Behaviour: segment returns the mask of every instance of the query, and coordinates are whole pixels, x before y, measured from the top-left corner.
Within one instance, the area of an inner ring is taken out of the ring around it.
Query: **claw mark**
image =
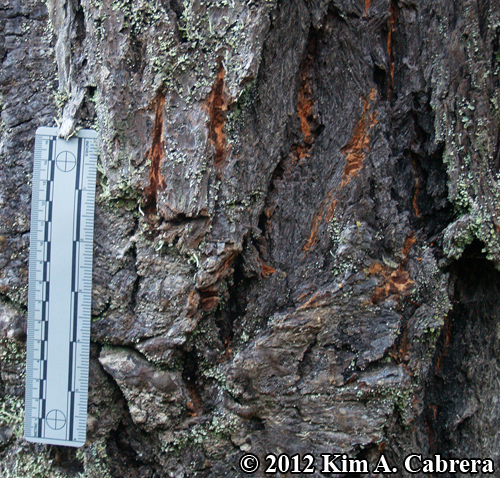
[[[365,156],[370,148],[370,139],[369,132],[372,127],[378,123],[377,116],[377,111],[370,112],[370,105],[374,102],[376,95],[376,91],[374,87],[369,94],[369,100],[362,96],[363,107],[363,111],[362,115],[354,129],[350,140],[341,150],[346,156],[346,163],[344,169],[341,188],[345,187],[354,176],[362,169]]]
[[[150,159],[151,163],[149,178],[149,184],[145,191],[146,200],[145,203],[145,209],[151,209],[155,214],[157,205],[157,197],[158,191],[164,190],[166,186],[165,178],[161,173],[161,162],[164,157],[163,126],[163,111],[165,103],[165,96],[158,96],[155,103],[155,123],[153,131],[153,142],[151,148],[146,155],[146,159]]]
[[[209,136],[211,143],[215,148],[214,164],[217,170],[221,168],[227,155],[227,139],[224,129],[226,121],[226,115],[230,103],[227,95],[224,90],[225,84],[224,75],[225,77],[225,71],[220,57],[218,60],[218,70],[216,80],[208,97],[206,105],[209,117]]]
[[[311,250],[317,243],[319,239],[318,236],[320,227],[323,222],[327,223],[333,218],[337,200],[333,198],[334,190],[329,191],[325,200],[321,204],[320,208],[315,214],[313,218],[310,234],[305,244],[302,249],[303,252],[307,252]]]

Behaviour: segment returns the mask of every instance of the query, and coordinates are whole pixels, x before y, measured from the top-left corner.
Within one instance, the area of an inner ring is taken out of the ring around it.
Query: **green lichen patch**
[[[77,459],[84,464],[84,473],[79,473],[78,478],[112,478],[113,476],[107,463],[107,453],[105,439],[101,439],[92,443],[88,446],[80,449],[77,452]]]
[[[13,433],[16,437],[20,437],[22,434],[22,428],[24,420],[24,400],[20,397],[9,395],[5,395],[0,401],[0,426],[6,426],[12,429]]]
[[[207,421],[202,424],[197,424],[191,427],[187,430],[178,431],[164,435],[163,440],[162,448],[164,452],[176,452],[193,445],[202,447],[206,445],[213,448],[215,442],[226,442],[230,440],[231,435],[240,424],[240,419],[235,415],[225,410],[214,413]]]
[[[51,448],[31,445],[24,443],[17,451],[12,461],[1,463],[0,468],[1,476],[5,478],[74,478],[80,477],[77,473],[62,469],[57,462],[56,456]],[[34,452],[34,447],[36,447],[36,452]]]

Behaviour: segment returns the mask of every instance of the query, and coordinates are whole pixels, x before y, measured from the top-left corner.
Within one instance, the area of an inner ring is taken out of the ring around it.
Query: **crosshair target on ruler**
[[[33,176],[29,271],[28,321],[25,417],[25,439],[33,442],[77,447],[85,444],[88,392],[88,379],[94,215],[97,152],[95,131],[81,130],[78,136],[67,141],[57,137],[57,128],[41,127],[36,132]]]
[[[73,170],[76,165],[76,159],[74,155],[69,151],[64,151],[59,153],[56,160],[56,164],[59,169],[64,172],[69,172]]]
[[[47,426],[55,430],[58,430],[64,427],[66,423],[66,418],[63,412],[59,410],[52,410],[47,413],[46,420]]]

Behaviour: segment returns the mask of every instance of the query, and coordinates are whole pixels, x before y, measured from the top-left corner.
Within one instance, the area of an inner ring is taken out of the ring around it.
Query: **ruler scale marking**
[[[71,446],[82,446],[85,442],[90,331],[90,312],[91,290],[93,224],[97,151],[95,143],[96,133],[89,130],[80,131],[78,137],[67,141],[57,138],[55,128],[38,128],[35,143],[30,244],[30,266],[28,304],[28,319],[25,439],[33,442]],[[83,237],[90,247],[90,258],[84,257],[81,245]]]

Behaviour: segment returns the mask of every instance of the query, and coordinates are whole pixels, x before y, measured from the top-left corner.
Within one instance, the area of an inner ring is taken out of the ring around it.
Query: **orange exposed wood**
[[[367,134],[367,119],[368,101],[363,97],[363,113],[361,118],[355,127],[350,140],[347,145],[342,148],[342,152],[346,155],[346,163],[344,168],[343,179],[341,185],[342,189],[347,184],[354,175],[362,169],[366,151],[369,149],[369,137]]]
[[[315,308],[316,308],[321,301],[325,296],[325,292],[323,291],[318,291],[296,310],[300,311],[308,309]]]
[[[294,166],[297,161],[297,160],[301,160],[305,158],[309,158],[311,156],[310,152],[311,150],[311,146],[307,145],[298,145],[294,144],[291,149],[290,154],[291,159]],[[288,169],[286,172],[289,173]]]
[[[378,123],[377,111],[371,111],[371,107],[376,100],[377,94],[376,89],[372,88],[367,99],[362,96],[363,108],[362,116],[354,128],[350,141],[340,150],[346,155],[346,162],[343,173],[341,188],[345,187],[351,179],[362,169],[365,156],[370,147],[370,139],[369,132],[372,127]],[[305,148],[297,150],[298,158],[308,157],[310,148],[317,137],[312,131],[309,119],[311,117],[314,104],[307,81],[307,61],[301,76],[301,87],[299,92],[298,115],[301,121],[301,130],[304,135]],[[313,217],[310,233],[306,242],[302,249],[303,252],[308,252],[318,243],[320,226],[324,222],[328,222],[333,219],[337,202],[333,197],[335,190],[330,190]]]
[[[275,273],[276,271],[275,269],[267,264],[261,259],[260,258],[261,266],[261,274],[263,278],[265,278]]]
[[[337,200],[332,200],[334,201],[331,201],[326,210],[325,217],[325,222],[328,222],[332,220],[334,216],[335,210],[337,204]]]
[[[212,296],[208,297],[202,299],[201,304],[202,302],[202,308],[204,312],[209,312],[215,310],[220,303],[221,301],[220,297],[216,296]]]
[[[371,0],[365,0],[365,13],[369,13],[368,12],[370,6]]]
[[[204,282],[205,284],[198,289],[202,298],[206,298],[213,295],[217,294],[219,289],[220,281],[234,273],[233,263],[239,253],[236,249],[228,252],[226,256],[209,272],[209,277]]]
[[[415,284],[414,281],[409,278],[409,273],[403,270],[401,264],[398,268],[387,276],[383,272],[382,274],[385,278],[384,284],[376,288],[371,300],[373,304],[375,304],[385,299],[390,295],[395,295],[399,296],[403,293],[411,290]]]
[[[304,136],[303,140],[298,144],[294,145],[291,152],[293,157],[298,158],[299,160],[310,156],[310,152],[317,137],[317,126],[314,116],[314,107],[316,100],[313,96],[311,87],[312,79],[311,73],[313,70],[313,63],[316,56],[317,46],[317,38],[313,33],[310,38],[307,51],[307,55],[301,65],[299,92],[298,93],[297,112],[300,122],[300,129]]]
[[[307,79],[305,72],[301,76],[301,87],[299,91],[298,100],[298,115],[300,119],[301,126],[301,130],[304,135],[304,142],[309,145],[312,143],[313,139],[311,127],[309,123],[309,118],[312,113],[314,102],[310,88],[308,84]]]
[[[151,163],[149,177],[149,184],[145,190],[146,201],[145,202],[145,209],[149,208],[156,212],[157,193],[166,187],[165,179],[161,172],[161,162],[164,157],[163,124],[163,111],[165,103],[165,96],[158,96],[154,104],[155,112],[155,123],[153,131],[153,137],[152,146],[146,155],[146,159],[150,159]]]
[[[420,215],[418,204],[418,198],[420,187],[419,181],[418,177],[416,178],[415,179],[415,190],[412,203],[414,211],[416,216],[419,217]]]
[[[404,248],[403,246],[402,253],[405,258],[406,258],[412,247],[415,243],[417,239],[414,233],[415,232],[411,232],[409,236],[406,238]]]
[[[195,384],[191,382],[187,382],[186,387],[188,391],[192,401],[187,402],[186,405],[190,412],[189,415],[192,417],[197,416],[202,410],[202,404],[201,399],[196,389]]]
[[[321,224],[324,210],[324,204],[322,204],[319,210],[315,214],[313,218],[310,234],[305,244],[302,249],[303,252],[307,252],[317,244],[318,240],[318,234],[319,228]]]
[[[413,289],[415,282],[410,279],[408,272],[403,269],[403,265],[406,263],[407,257],[412,247],[416,242],[416,236],[412,231],[406,239],[402,252],[404,258],[397,269],[395,270],[377,263],[372,264],[369,269],[369,273],[374,275],[381,274],[384,279],[383,283],[374,290],[371,300],[374,304],[384,300],[391,295],[395,295],[399,297],[404,293]]]
[[[204,312],[209,312],[215,310],[220,303],[221,299],[219,295],[219,290],[217,284],[215,284],[200,291],[201,303],[201,307]]]
[[[373,275],[377,274],[381,272],[383,268],[381,264],[377,262],[376,262],[370,266],[369,269],[369,273]]]
[[[310,292],[306,292],[302,294],[297,298],[296,302],[299,303],[303,300],[308,296],[310,295]]]
[[[341,188],[345,187],[354,176],[362,169],[365,156],[370,147],[370,139],[369,132],[372,127],[378,123],[376,111],[369,113],[370,105],[376,99],[376,91],[373,87],[369,95],[369,102],[366,98],[362,97],[363,107],[363,112],[358,122],[355,126],[350,140],[341,150],[346,156],[346,163],[344,169]]]
[[[317,244],[319,237],[319,228],[323,222],[329,222],[333,218],[337,201],[337,200],[333,198],[334,189],[328,192],[327,197],[321,204],[319,209],[315,214],[313,218],[311,229],[309,236],[305,244],[302,249],[303,252],[307,252],[313,248]]]
[[[217,76],[211,92],[208,97],[206,105],[209,116],[209,136],[211,143],[215,148],[214,164],[217,170],[220,170],[227,156],[227,139],[224,129],[226,121],[226,116],[229,105],[229,100],[225,92],[225,72],[221,59],[219,59]]]

